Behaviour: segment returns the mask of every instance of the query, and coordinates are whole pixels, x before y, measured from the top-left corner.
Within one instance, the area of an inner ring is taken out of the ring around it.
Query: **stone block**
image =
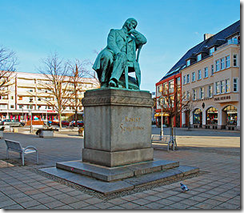
[[[142,91],[132,91],[120,89],[100,89],[87,91],[83,99],[84,112],[85,116],[84,120],[86,131],[85,130],[84,140],[83,161],[95,163],[108,166],[118,166],[153,159],[153,153],[151,150],[151,109],[153,102],[150,92]]]
[[[110,167],[118,166],[135,163],[144,161],[148,161],[153,160],[153,148],[137,149],[133,150],[121,151],[113,152],[109,152],[101,150],[97,150],[84,148],[82,151],[82,160],[85,162],[89,162]]]
[[[54,135],[53,131],[41,131],[39,135],[39,137],[44,138],[52,138]]]

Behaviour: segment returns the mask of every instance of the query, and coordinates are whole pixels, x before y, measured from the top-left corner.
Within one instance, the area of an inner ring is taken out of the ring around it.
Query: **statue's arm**
[[[107,47],[113,51],[115,53],[113,54],[117,54],[121,51],[120,50],[117,45],[116,43],[116,39],[115,30],[111,29],[107,39]]]
[[[129,31],[131,32],[130,33],[135,37],[135,39],[137,46],[141,46],[147,43],[147,40],[145,36],[139,32],[134,29],[133,29]]]

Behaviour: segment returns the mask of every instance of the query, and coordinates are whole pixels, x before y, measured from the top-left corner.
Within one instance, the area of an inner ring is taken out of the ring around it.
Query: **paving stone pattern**
[[[21,166],[21,162],[18,154],[10,153],[10,160],[6,160],[6,147],[4,141],[0,139],[0,209],[89,209],[93,210],[98,209],[111,209],[115,210],[126,209],[231,209],[240,209],[240,153],[237,146],[234,147],[234,155],[232,148],[235,139],[238,142],[239,133],[230,132],[232,139],[229,146],[225,144],[224,153],[221,144],[221,140],[218,138],[218,148],[206,149],[202,149],[203,144],[208,143],[212,140],[212,143],[216,143],[213,139],[214,135],[208,135],[209,131],[212,134],[211,130],[205,131],[205,143],[199,145],[199,141],[195,139],[195,144],[191,144],[194,149],[179,146],[179,150],[167,152],[165,144],[161,147],[157,146],[154,152],[154,157],[160,159],[178,161],[183,165],[200,167],[201,171],[200,175],[181,181],[191,189],[185,193],[181,192],[180,186],[180,182],[175,182],[168,185],[157,185],[130,193],[122,193],[112,197],[102,197],[84,190],[71,187],[48,178],[36,172],[36,169],[54,166],[57,161],[64,161],[77,160],[81,159],[82,138],[78,137],[76,132],[58,132],[54,138],[47,139],[39,138],[35,135],[16,133],[4,133],[4,137],[21,142],[23,146],[32,145],[36,146],[39,151],[40,159],[40,164],[35,166],[35,155],[26,155],[26,166]],[[229,133],[219,131],[216,136],[226,138]],[[184,133],[180,137],[185,138],[191,136]],[[196,138],[198,131],[192,131]],[[198,135],[204,134],[202,129]]]

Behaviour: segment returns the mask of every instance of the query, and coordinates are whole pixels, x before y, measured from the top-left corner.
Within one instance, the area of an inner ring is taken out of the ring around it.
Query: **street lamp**
[[[163,130],[163,101],[161,103],[161,127],[160,136],[160,140],[162,140],[164,135]],[[162,97],[162,95],[160,100],[163,100]]]
[[[32,105],[30,105],[29,116],[30,114],[31,120],[30,129],[30,133],[34,132],[33,131],[32,124],[32,112],[31,108],[32,110]]]

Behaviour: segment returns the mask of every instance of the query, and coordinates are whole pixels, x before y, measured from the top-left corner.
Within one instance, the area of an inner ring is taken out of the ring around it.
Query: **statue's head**
[[[128,31],[132,29],[133,27],[135,29],[137,25],[137,23],[136,19],[132,18],[128,18],[125,22],[123,26],[123,28],[127,28]]]

